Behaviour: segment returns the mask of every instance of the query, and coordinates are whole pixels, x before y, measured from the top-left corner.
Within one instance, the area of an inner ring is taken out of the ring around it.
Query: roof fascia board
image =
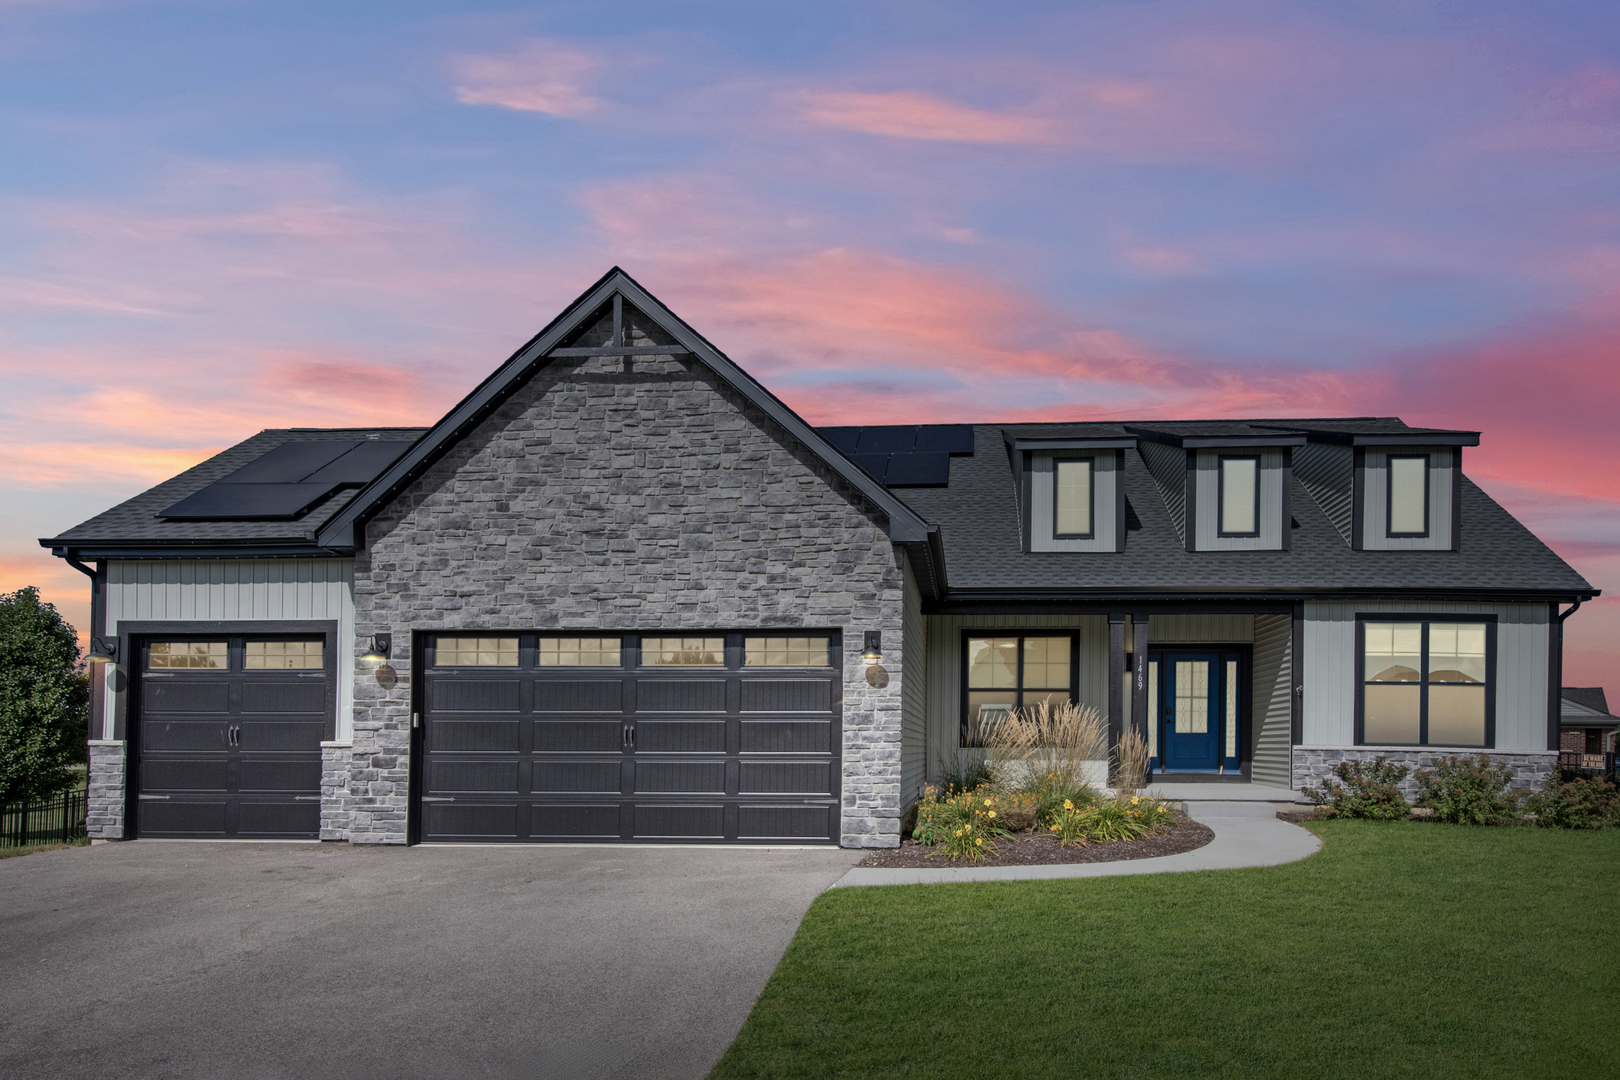
[[[547,354],[617,292],[651,318],[720,377],[807,446],[830,467],[888,515],[890,540],[898,542],[927,540],[928,524],[818,434],[801,418],[616,266],[441,419],[404,455],[320,529],[316,538],[320,546],[336,551],[354,551],[363,545],[363,526],[375,511],[394,497],[509,395],[516,383],[536,365],[548,359]]]
[[[1138,439],[1134,437],[1058,438],[1037,438],[1015,437],[1011,439],[1014,451],[1078,449],[1128,449],[1137,447]]]
[[[283,545],[248,543],[237,545],[214,542],[133,545],[124,546],[103,542],[82,546],[47,545],[57,557],[92,561],[101,560],[231,559],[236,558],[331,558],[337,555],[333,550],[304,541],[295,544]]]
[[[1321,601],[1365,602],[1387,601],[1410,602],[1459,600],[1524,603],[1572,602],[1577,595],[1586,600],[1601,594],[1601,590],[1555,590],[1541,591],[1466,589],[1291,589],[1257,590],[1218,589],[1202,590],[1182,588],[1161,590],[1144,589],[1021,591],[954,589],[949,594],[951,604],[1026,604],[1038,607],[1047,603],[1104,602],[1128,605],[1133,602],[1166,602],[1189,603],[1218,602],[1298,602]]]
[[[1311,428],[1292,428],[1286,430],[1303,434],[1308,441],[1354,446],[1393,446],[1416,445],[1459,446],[1478,446],[1480,442],[1480,432],[1463,430],[1432,432],[1397,432],[1359,433]]]
[[[1296,447],[1305,445],[1307,440],[1304,435],[1279,435],[1240,436],[1186,436],[1181,441],[1181,447],[1188,449],[1217,448],[1272,447]]]

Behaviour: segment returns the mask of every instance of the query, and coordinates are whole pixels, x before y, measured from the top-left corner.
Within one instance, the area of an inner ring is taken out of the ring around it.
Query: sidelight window
[[[1219,462],[1219,536],[1259,536],[1260,474],[1260,462],[1258,456],[1221,456]]]
[[[1361,744],[1485,747],[1491,744],[1491,693],[1494,623],[1487,622],[1424,620],[1398,621],[1364,621],[1360,624],[1362,643]]]
[[[962,746],[980,746],[989,729],[1015,709],[1046,703],[1057,704],[1073,700],[1076,692],[1074,654],[1077,637],[1068,634],[1046,636],[1026,635],[968,636],[965,640],[966,705],[962,727]]]

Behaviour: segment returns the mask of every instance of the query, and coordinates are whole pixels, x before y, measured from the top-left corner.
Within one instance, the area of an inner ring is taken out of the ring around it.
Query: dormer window
[[[1428,537],[1430,529],[1430,454],[1391,454],[1388,459],[1388,477],[1387,536],[1391,538],[1405,538]]]
[[[1054,539],[1091,539],[1094,534],[1095,485],[1096,460],[1092,457],[1053,458],[1054,524]]]
[[[1224,537],[1258,537],[1260,532],[1260,458],[1252,455],[1222,455],[1219,459],[1219,536]]]

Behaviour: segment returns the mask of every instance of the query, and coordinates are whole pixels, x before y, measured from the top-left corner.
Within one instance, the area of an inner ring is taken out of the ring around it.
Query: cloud
[[[497,55],[462,55],[451,62],[459,82],[454,91],[459,103],[471,105],[492,105],[515,110],[569,118],[586,116],[600,109],[602,101],[589,92],[588,84],[604,63],[598,56],[555,41],[534,40],[509,53]]]
[[[1049,144],[1059,141],[1049,121],[1040,117],[990,111],[963,105],[933,95],[912,91],[871,92],[831,91],[807,91],[794,96],[799,117],[811,124],[897,138],[987,144]]]

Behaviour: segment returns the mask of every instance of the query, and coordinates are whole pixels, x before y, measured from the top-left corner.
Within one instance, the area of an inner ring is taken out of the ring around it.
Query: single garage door
[[[222,636],[150,638],[140,642],[134,751],[135,835],[150,838],[315,838],[319,835],[321,750],[332,708],[332,661],[324,637]]]
[[[841,700],[840,635],[802,632],[791,637],[756,634],[561,636],[521,634],[429,637],[426,641],[418,836],[425,841],[589,842],[836,842],[839,834],[838,794]]]

